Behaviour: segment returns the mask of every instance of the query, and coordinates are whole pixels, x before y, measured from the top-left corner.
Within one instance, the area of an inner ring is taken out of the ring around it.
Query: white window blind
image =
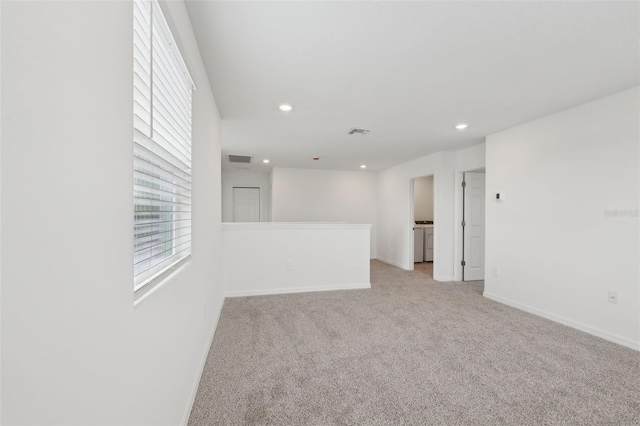
[[[134,231],[134,292],[139,290],[163,275],[189,256],[191,252],[191,120],[193,83],[157,1],[153,0],[135,0],[134,5]]]

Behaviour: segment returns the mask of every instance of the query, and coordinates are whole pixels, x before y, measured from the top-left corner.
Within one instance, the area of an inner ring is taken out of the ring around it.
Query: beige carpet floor
[[[373,260],[371,267],[372,289],[226,299],[188,425],[500,425],[640,425],[640,353],[481,297],[484,283],[437,283],[420,271],[408,272]]]

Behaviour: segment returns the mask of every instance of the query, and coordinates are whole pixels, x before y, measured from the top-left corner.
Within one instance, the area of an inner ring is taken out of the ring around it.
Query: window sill
[[[191,255],[188,256],[175,263],[156,275],[134,293],[134,307],[138,305],[163,285],[170,280],[190,263],[191,259]]]

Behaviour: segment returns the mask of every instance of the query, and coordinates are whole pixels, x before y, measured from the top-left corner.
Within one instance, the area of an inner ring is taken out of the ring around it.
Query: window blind
[[[190,255],[191,251],[191,120],[193,83],[157,0],[135,0],[134,5],[134,189],[133,195],[134,209],[134,292],[142,288]]]

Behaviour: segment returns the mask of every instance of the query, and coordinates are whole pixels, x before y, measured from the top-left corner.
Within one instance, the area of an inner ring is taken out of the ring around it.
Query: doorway
[[[233,187],[233,222],[260,222],[260,187]]]
[[[414,178],[412,183],[413,201],[413,209],[412,213],[413,221],[411,225],[413,230],[413,254],[414,270],[424,273],[433,279],[434,257],[434,177],[432,175]]]
[[[482,172],[467,172],[463,173],[462,218],[462,277],[462,281],[471,281],[484,280],[485,236],[485,174],[483,170]]]

